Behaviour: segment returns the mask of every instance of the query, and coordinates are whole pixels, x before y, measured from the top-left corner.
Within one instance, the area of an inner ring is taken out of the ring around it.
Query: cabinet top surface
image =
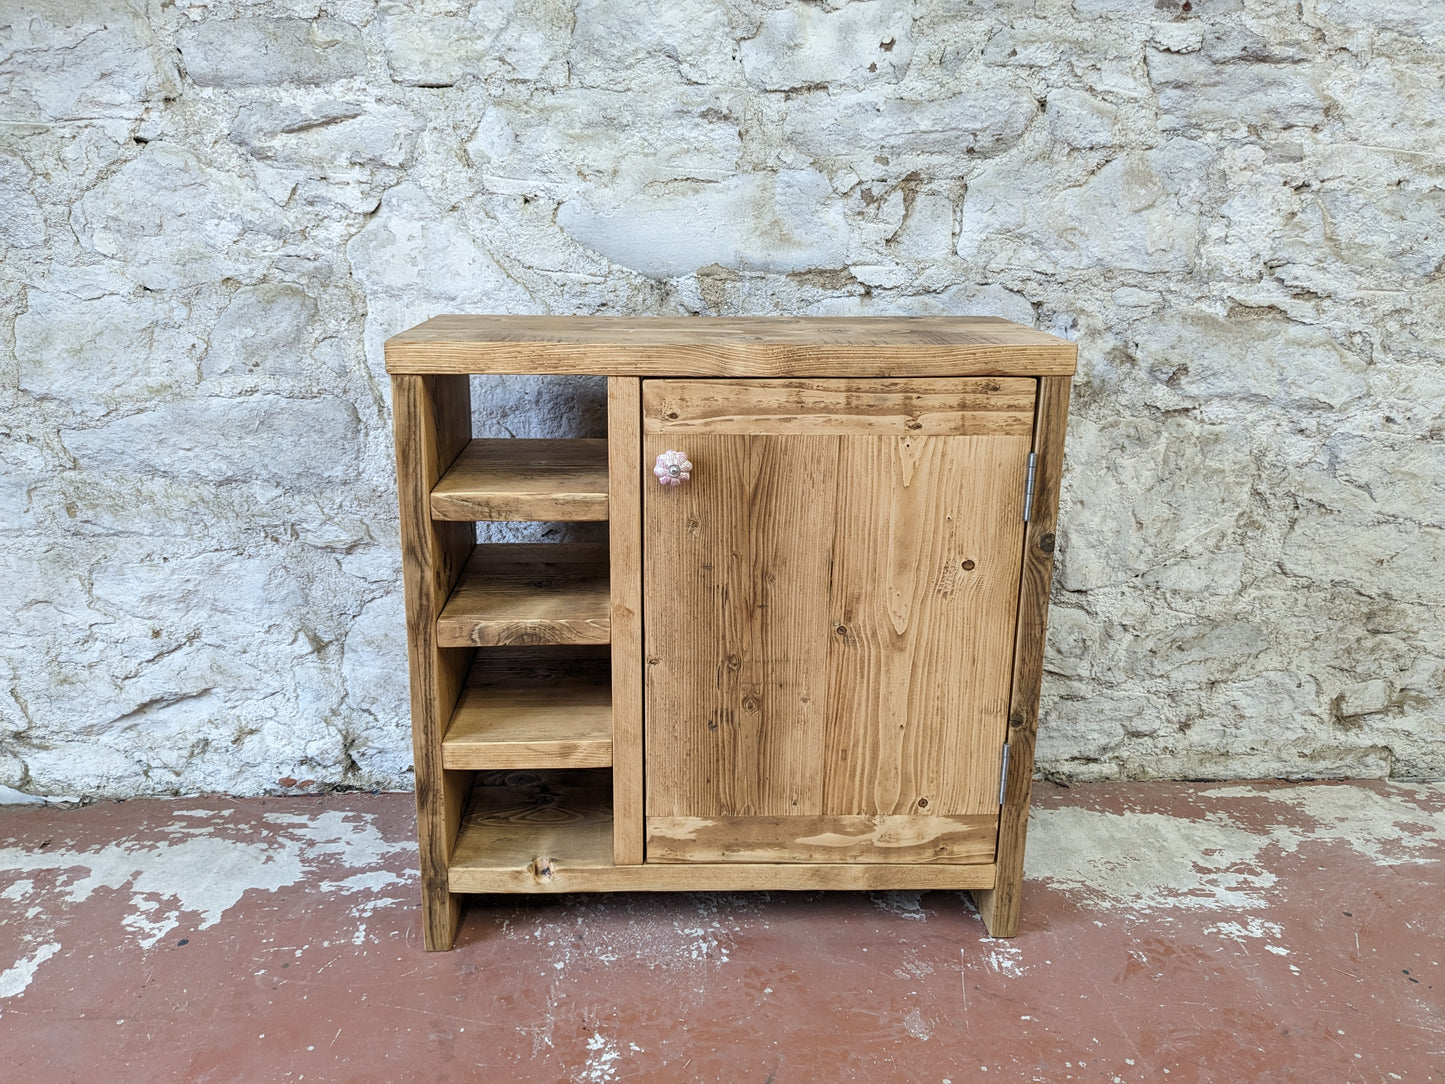
[[[434,318],[386,340],[386,368],[392,374],[447,373],[566,373],[629,376],[801,376],[886,377],[966,375],[1071,375],[1075,370],[1076,346],[1068,341],[1000,318],[946,316],[829,318],[603,317],[448,315]]]

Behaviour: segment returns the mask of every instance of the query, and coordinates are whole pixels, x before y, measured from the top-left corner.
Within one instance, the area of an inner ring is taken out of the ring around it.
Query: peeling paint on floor
[[[1445,785],[1105,784],[1037,790],[1020,937],[991,939],[961,893],[762,893],[478,898],[466,913],[455,952],[421,951],[410,795],[335,795],[322,799],[140,801],[72,809],[12,806],[0,811],[0,1047],[21,1079],[455,1081],[872,1081],[1445,1080],[1445,914]]]

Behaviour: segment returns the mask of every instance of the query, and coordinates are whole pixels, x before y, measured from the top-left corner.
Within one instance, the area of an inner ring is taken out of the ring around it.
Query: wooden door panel
[[[835,626],[829,654],[827,750],[823,813],[963,815],[997,811],[999,753],[1004,740],[1023,527],[1021,515],[1028,449],[1025,435],[1003,438],[951,437],[852,440],[846,442],[839,474],[850,482],[840,486],[830,599]]]
[[[998,759],[1004,735],[1023,526],[1021,516],[1029,433],[984,430],[992,435],[878,434],[878,416],[903,417],[887,403],[856,428],[838,420],[840,404],[886,400],[859,381],[833,381],[823,397],[830,426],[758,435],[738,413],[689,432],[664,431],[665,414],[689,417],[686,402],[713,403],[713,381],[692,397],[675,381],[646,381],[643,388],[645,460],[678,446],[694,461],[692,480],[679,487],[648,486],[643,503],[648,860],[817,861],[822,853],[878,861],[991,861],[997,811]],[[979,432],[967,418],[985,410],[960,412],[954,428]],[[1009,410],[1017,413],[1017,389],[1009,387]]]
[[[644,500],[644,621],[647,646],[646,721],[648,816],[778,815],[820,806],[823,767],[829,627],[808,611],[827,595],[833,539],[838,439],[830,437],[757,438],[700,435],[687,441],[695,468],[691,482],[677,488],[649,487]],[[649,461],[667,447],[661,438],[645,438],[644,452]]]

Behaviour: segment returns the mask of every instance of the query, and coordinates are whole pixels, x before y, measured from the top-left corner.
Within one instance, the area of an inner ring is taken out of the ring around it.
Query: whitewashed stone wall
[[[1315,775],[1445,776],[1445,4],[1397,0],[1039,0],[1032,3],[575,0],[383,3],[360,0],[0,0],[0,785],[31,793],[101,795],[409,784],[405,676],[383,338],[436,312],[998,314],[1074,338],[1080,344],[1039,756],[1042,771],[1060,778]],[[601,433],[601,393],[595,380],[560,384],[515,379],[480,392],[478,428],[524,435]]]

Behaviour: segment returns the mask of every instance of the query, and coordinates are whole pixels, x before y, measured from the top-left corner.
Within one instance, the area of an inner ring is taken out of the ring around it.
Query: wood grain
[[[449,769],[518,769],[607,767],[612,763],[611,711],[609,693],[610,661],[605,649],[593,647],[558,647],[543,649],[492,648],[478,653],[441,747],[444,766]]]
[[[1077,352],[1074,343],[1007,321],[985,317],[784,318],[671,318],[450,315],[435,318],[389,339],[384,346],[388,372],[509,373],[579,373],[615,376],[825,377],[880,377],[1072,374]]]
[[[998,771],[1006,727],[1028,447],[1027,436],[866,439],[847,441],[840,475],[852,480],[840,490],[828,607],[834,633],[828,648],[828,697],[823,812],[997,814]]]
[[[640,864],[644,859],[644,759],[642,589],[643,543],[641,532],[642,487],[648,482],[641,458],[640,380],[628,377],[608,378],[608,451],[610,588],[612,657],[612,710],[614,837],[614,861],[620,866]]]
[[[673,443],[694,460],[693,479],[679,488],[650,487],[644,500],[648,819],[852,816],[997,817],[998,767],[1007,714],[1029,436],[758,436],[695,434],[680,442],[661,434],[644,439],[646,460]],[[669,854],[686,848],[690,840],[669,838]],[[699,860],[715,860],[716,850],[699,850]]]
[[[996,887],[974,892],[974,899],[991,937],[1012,937],[1018,932],[1025,841],[1031,792],[1040,691],[1057,528],[1057,518],[1070,388],[1068,378],[1044,378],[1040,382],[1034,449],[1038,457],[1033,514],[1027,528],[1024,547],[1010,699],[1008,735],[1010,756],[1004,804],[1000,812]]]
[[[645,533],[648,540],[644,593],[647,676],[648,817],[805,814],[821,812],[827,650],[831,631],[825,611],[835,526],[831,503],[836,493],[837,437],[740,437],[708,435],[689,439],[686,446],[696,465],[692,481],[676,489],[649,485],[644,502]],[[650,462],[667,441],[651,436],[643,443]]]
[[[958,817],[902,815],[868,816],[809,816],[701,818],[697,817],[649,818],[646,849],[649,861],[767,862],[931,862],[992,863],[998,824],[996,814]]]
[[[610,632],[607,546],[593,543],[496,543],[477,546],[437,620],[437,638],[442,647],[608,643]]]
[[[437,617],[472,548],[475,528],[469,523],[436,523],[430,518],[429,492],[470,439],[470,398],[467,378],[459,376],[404,376],[392,378],[392,397],[409,667],[415,780],[425,947],[432,951],[451,948],[460,912],[460,901],[449,889],[448,868],[471,778],[470,773],[446,771],[442,756],[442,738],[468,672],[473,652],[466,648],[446,648],[437,638]]]
[[[607,519],[607,441],[600,439],[472,439],[431,493],[431,512],[434,519],[468,521],[598,521]]]
[[[966,889],[993,885],[994,867],[988,863],[700,863],[649,862],[641,865],[616,865],[612,860],[611,815],[606,771],[479,773],[457,842],[450,871],[450,885],[453,892],[539,893],[617,891],[661,891]]]
[[[644,414],[646,434],[730,433],[744,435],[894,435],[898,436],[1028,434],[1032,431],[1035,380],[999,377],[969,379],[859,380],[649,380],[644,382]]]

